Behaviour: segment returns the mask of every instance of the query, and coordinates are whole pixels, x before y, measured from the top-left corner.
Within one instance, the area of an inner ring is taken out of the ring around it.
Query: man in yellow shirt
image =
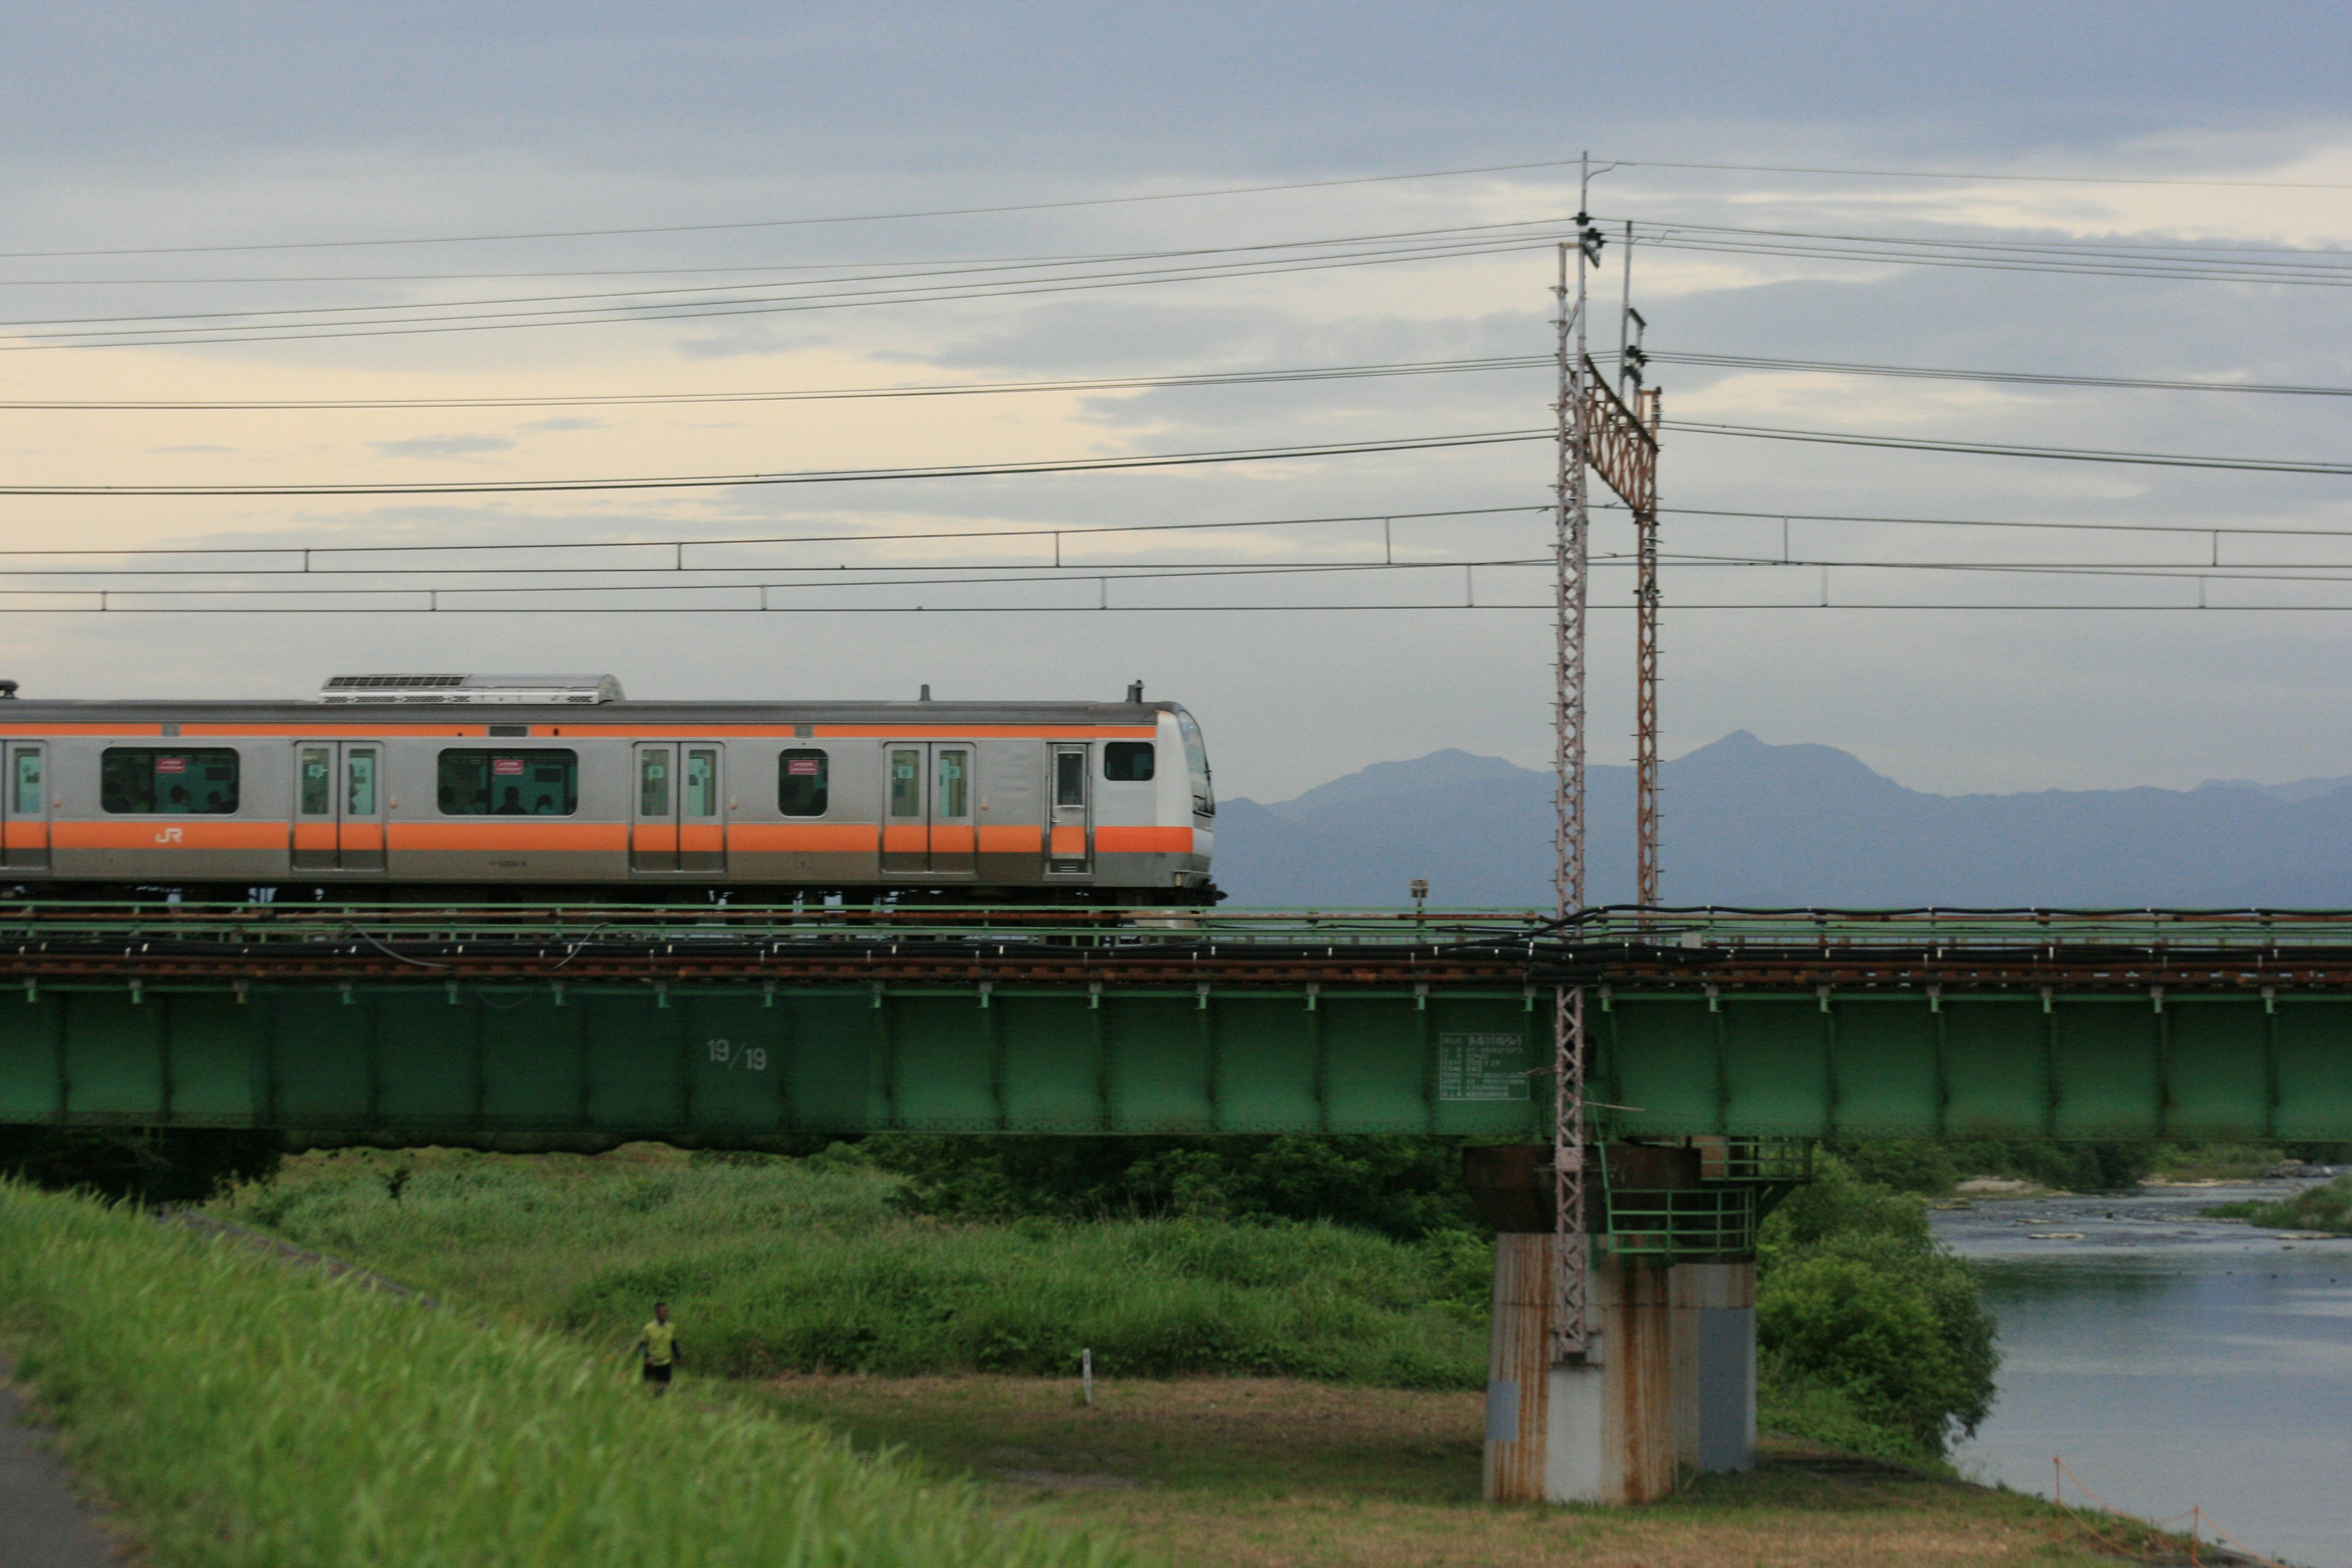
[[[667,1305],[657,1301],[654,1309],[654,1319],[645,1325],[636,1346],[643,1363],[643,1380],[653,1386],[656,1396],[663,1395],[670,1383],[674,1367],[684,1359],[675,1325],[670,1322]]]

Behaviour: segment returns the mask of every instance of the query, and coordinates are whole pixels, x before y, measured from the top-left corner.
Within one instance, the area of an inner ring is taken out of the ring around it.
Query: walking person
[[[667,1302],[656,1302],[654,1309],[654,1318],[645,1325],[636,1346],[643,1364],[642,1380],[651,1385],[656,1398],[665,1394],[670,1383],[675,1366],[682,1361],[683,1353],[676,1326],[671,1322]]]

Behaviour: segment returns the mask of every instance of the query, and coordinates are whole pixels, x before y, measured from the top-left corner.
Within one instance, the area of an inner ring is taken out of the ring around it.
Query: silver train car
[[[1140,682],[1119,702],[629,702],[614,677],[335,676],[312,701],[36,701],[0,691],[0,880],[17,898],[150,896],[159,888],[194,898],[294,897],[363,900],[467,897],[780,901],[832,894],[856,901],[914,892],[966,902],[1205,903],[1219,897],[1209,877],[1215,798],[1200,727],[1179,704],[1143,700]]]

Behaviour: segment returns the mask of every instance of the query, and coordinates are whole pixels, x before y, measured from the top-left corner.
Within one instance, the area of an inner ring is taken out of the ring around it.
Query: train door
[[[9,742],[0,758],[0,863],[11,868],[45,869],[50,867],[49,820],[45,749],[41,743]]]
[[[1091,871],[1090,846],[1088,746],[1084,743],[1051,745],[1049,756],[1051,798],[1047,853],[1047,871],[1056,874],[1083,874]]]
[[[381,744],[372,742],[303,742],[296,743],[296,812],[293,828],[291,866],[298,870],[381,871],[386,869]]]
[[[631,869],[639,871],[719,873],[727,868],[721,748],[689,742],[639,743],[635,749],[635,785],[631,836]]]
[[[883,835],[882,869],[887,874],[971,877],[977,874],[974,805],[975,752],[969,743],[897,742],[885,745],[887,795]]]

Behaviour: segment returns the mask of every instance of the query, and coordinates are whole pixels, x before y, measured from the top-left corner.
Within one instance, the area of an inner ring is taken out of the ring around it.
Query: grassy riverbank
[[[1855,1181],[1838,1164],[1772,1221],[1774,1274],[1829,1313],[1789,1331],[1810,1372],[1775,1357],[1762,1395],[1764,1425],[1803,1429],[1820,1442],[1767,1439],[1767,1464],[1754,1476],[1708,1478],[1668,1503],[1640,1510],[1492,1508],[1479,1500],[1486,1242],[1438,1231],[1412,1243],[1326,1225],[1183,1216],[1140,1221],[947,1218],[908,1212],[899,1178],[843,1152],[800,1161],[694,1156],[647,1144],[593,1158],[351,1152],[291,1159],[273,1184],[241,1190],[216,1211],[433,1290],[457,1308],[556,1329],[602,1351],[621,1351],[655,1292],[677,1302],[696,1371],[730,1374],[725,1393],[893,1451],[942,1482],[972,1478],[1006,1510],[1129,1540],[1140,1555],[1199,1568],[1673,1563],[1685,1568],[1802,1564],[2069,1564],[2098,1562],[2091,1538],[2032,1500],[1965,1484],[1929,1458],[1904,1403],[1969,1363],[1973,1292],[1926,1239],[1919,1203]],[[1073,1357],[1081,1343],[1098,1351],[1097,1404],[1078,1405]],[[1885,1368],[1958,1356],[1931,1376],[1885,1384]]]
[[[435,1310],[121,1208],[0,1184],[0,1332],[16,1356],[15,1374],[61,1423],[73,1461],[114,1501],[161,1568],[248,1568],[260,1563],[632,1568],[649,1563],[785,1563],[858,1568],[979,1563],[1108,1568],[1124,1555],[1081,1536],[998,1515],[972,1491],[899,1459],[858,1458],[835,1435],[727,1395],[653,1401],[629,1382],[625,1364],[561,1336]]]
[[[779,1409],[831,1423],[866,1446],[890,1445],[940,1469],[986,1479],[1008,1507],[1029,1507],[1074,1528],[1113,1528],[1140,1553],[1192,1568],[2084,1568],[2116,1562],[2086,1528],[2030,1497],[1978,1487],[1930,1469],[1860,1460],[1769,1436],[1758,1472],[1706,1478],[1667,1502],[1632,1510],[1490,1507],[1479,1500],[1483,1401],[1476,1393],[1339,1387],[1274,1378],[1103,1383],[1093,1408],[1080,1406],[1075,1382],[981,1375],[923,1378],[784,1377],[764,1386]],[[2095,1527],[2144,1560],[2186,1562],[2185,1543],[2121,1521],[2099,1518]]]

